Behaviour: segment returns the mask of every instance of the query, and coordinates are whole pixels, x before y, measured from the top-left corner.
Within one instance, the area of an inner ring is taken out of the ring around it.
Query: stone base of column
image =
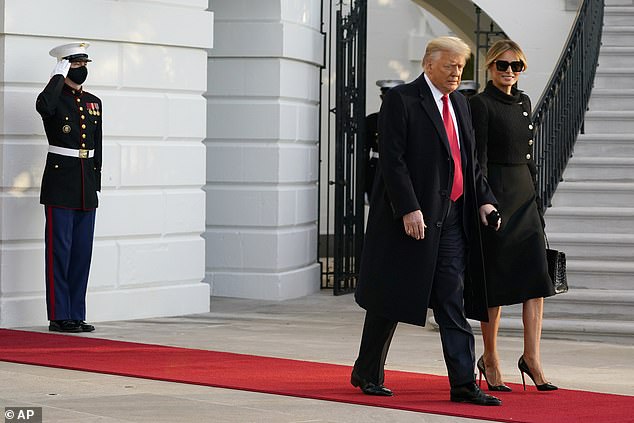
[[[208,283],[197,282],[185,285],[129,289],[113,291],[89,292],[87,296],[87,313],[86,320],[92,323],[101,321],[124,320],[158,317],[176,316],[209,312],[210,300],[210,291]],[[3,327],[21,327],[47,325],[46,305],[44,296],[21,296],[0,299],[0,321]]]
[[[207,273],[207,280],[211,286],[212,296],[253,299],[270,300],[276,301],[302,297],[320,291],[320,265],[316,263],[302,268],[280,273],[255,273],[233,272],[215,272]]]

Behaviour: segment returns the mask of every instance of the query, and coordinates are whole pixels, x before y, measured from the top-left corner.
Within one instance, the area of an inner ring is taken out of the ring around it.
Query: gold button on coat
[[[531,146],[532,146],[534,142],[532,139],[528,141],[528,145]]]
[[[528,127],[528,129],[532,130],[533,129],[533,125],[531,124],[529,124]]]
[[[526,160],[527,158],[529,160],[531,157],[530,153],[529,155],[528,153],[526,156]]]

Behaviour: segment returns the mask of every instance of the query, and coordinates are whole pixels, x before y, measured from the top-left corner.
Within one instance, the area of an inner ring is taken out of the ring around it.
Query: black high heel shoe
[[[488,381],[486,374],[485,365],[484,366],[483,356],[481,356],[477,362],[477,367],[479,371],[479,387],[481,387],[481,382],[483,374],[489,391],[506,392],[510,392],[513,390],[504,384],[498,385],[491,385]]]
[[[524,391],[526,390],[524,374],[525,372],[529,376],[535,385],[538,391],[550,391],[557,390],[558,387],[548,382],[541,384],[537,384],[522,355],[518,361],[518,368],[521,374],[523,383]]]

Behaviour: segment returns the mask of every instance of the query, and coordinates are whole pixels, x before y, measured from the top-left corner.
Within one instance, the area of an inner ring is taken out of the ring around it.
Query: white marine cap
[[[387,80],[380,80],[376,81],[376,84],[382,91],[387,90],[396,86],[399,85],[403,84],[405,82],[402,80],[394,80],[391,79]]]
[[[61,45],[56,47],[50,50],[49,54],[54,57],[59,61],[63,59],[66,59],[72,62],[75,61],[85,61],[89,62],[91,61],[88,57],[86,50],[89,47],[90,43],[83,41],[79,41],[81,42],[77,42]]]

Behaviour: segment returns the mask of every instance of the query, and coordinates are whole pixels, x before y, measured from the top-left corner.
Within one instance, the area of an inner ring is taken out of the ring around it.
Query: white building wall
[[[380,108],[379,88],[376,84],[376,80],[387,79],[398,79],[409,82],[418,77],[422,72],[422,59],[427,43],[433,38],[451,34],[450,29],[413,1],[397,1],[387,2],[383,0],[368,0],[368,6],[366,100],[366,110],[368,114],[376,111]]]
[[[87,301],[88,320],[96,321],[207,312],[209,308],[209,287],[204,282],[204,218],[205,150],[202,141],[205,136],[206,104],[202,95],[206,90],[206,49],[212,48],[213,14],[207,11],[207,0],[150,1],[6,0],[1,3],[0,46],[2,86],[0,120],[0,326],[38,325],[46,322],[44,291],[44,213],[39,201],[39,191],[47,145],[41,119],[35,110],[35,99],[47,82],[55,62],[47,53],[54,46],[76,40],[87,40],[92,44],[88,51],[92,59],[85,88],[103,100],[104,155],[101,203],[97,213],[96,234]],[[168,30],[185,27],[197,28],[193,31]]]
[[[319,289],[320,268],[317,262],[317,199],[320,65],[323,59],[323,42],[320,32],[320,0],[210,0],[210,6],[215,12],[216,44],[209,54],[207,149],[207,217],[206,242],[207,280],[212,288],[212,295],[279,300],[307,295]]]

